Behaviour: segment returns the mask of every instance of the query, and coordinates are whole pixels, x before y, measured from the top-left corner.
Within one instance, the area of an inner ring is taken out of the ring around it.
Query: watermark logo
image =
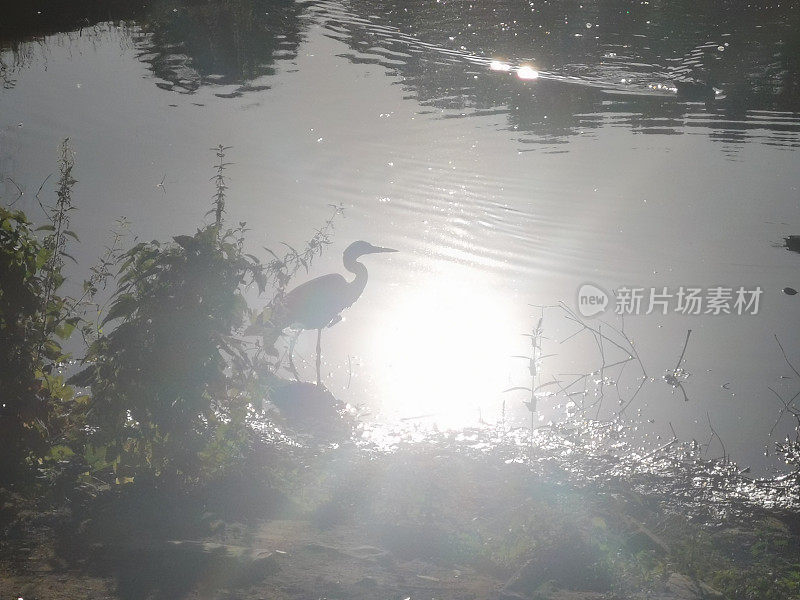
[[[613,298],[597,285],[586,283],[578,289],[577,305],[578,311],[583,317],[591,317],[606,311],[613,299],[614,311],[617,315],[642,315],[674,313],[688,315],[756,315],[759,311],[762,288],[758,286],[752,288],[716,286],[706,288],[685,286],[674,288],[663,287],[655,288],[624,286],[614,290]]]
[[[605,311],[609,304],[609,295],[602,289],[596,285],[587,283],[582,285],[579,289],[577,298],[578,310],[581,315],[585,317],[592,317]]]

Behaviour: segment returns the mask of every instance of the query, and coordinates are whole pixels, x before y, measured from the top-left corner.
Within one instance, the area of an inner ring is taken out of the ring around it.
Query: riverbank
[[[268,486],[227,487],[225,501],[171,498],[127,487],[78,508],[57,513],[23,512],[7,529],[0,564],[0,598],[52,599],[215,598],[289,600],[313,598],[368,599],[380,598],[495,599],[675,599],[716,598],[772,600],[797,598],[800,593],[800,518],[786,511],[757,510],[703,522],[680,509],[680,504],[642,495],[621,481],[614,485],[572,485],[563,474],[534,475],[527,464],[499,462],[495,454],[480,458],[455,449],[423,444],[405,446],[390,454],[376,455],[346,447],[310,452],[292,473]]]

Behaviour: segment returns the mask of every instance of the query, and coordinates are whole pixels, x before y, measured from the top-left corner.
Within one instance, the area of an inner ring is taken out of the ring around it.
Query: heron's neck
[[[355,275],[354,279],[350,284],[353,288],[357,289],[357,293],[360,294],[366,285],[368,278],[368,273],[366,267],[356,259],[352,259],[345,259],[343,264],[346,269]]]

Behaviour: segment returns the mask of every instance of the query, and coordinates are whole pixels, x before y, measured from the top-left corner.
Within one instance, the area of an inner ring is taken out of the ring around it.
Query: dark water
[[[661,2],[417,1],[286,2],[235,0],[228,2],[77,2],[57,9],[41,2],[14,9],[0,22],[0,172],[2,197],[32,214],[38,210],[34,194],[54,166],[58,142],[68,136],[77,151],[76,228],[84,243],[73,252],[85,268],[92,263],[116,217],[125,214],[143,239],[189,232],[203,220],[211,198],[212,145],[230,145],[230,218],[250,225],[255,245],[301,244],[330,213],[329,203],[345,205],[332,250],[315,264],[312,275],[341,269],[339,251],[360,237],[402,252],[367,258],[371,279],[364,296],[324,338],[326,383],[336,395],[387,421],[421,416],[447,427],[509,419],[527,423],[526,392],[502,390],[530,384],[528,334],[543,312],[531,305],[575,305],[579,287],[588,282],[604,288],[761,288],[758,314],[641,314],[587,321],[626,349],[596,341],[556,307],[544,310],[538,384],[557,379],[565,386],[586,373],[595,373],[562,393],[553,385],[542,389],[536,417],[543,424],[583,407],[590,416],[609,417],[621,408],[647,445],[673,436],[709,441],[711,422],[734,458],[758,468],[775,464],[763,449],[792,431],[792,420],[780,417],[780,395],[789,400],[800,388],[774,337],[778,336],[790,360],[800,365],[800,300],[781,291],[799,285],[800,256],[781,246],[787,236],[800,233],[800,9],[795,3]],[[313,378],[313,335],[306,334],[298,345],[303,373]],[[676,389],[662,379],[675,369],[690,328],[690,338]],[[641,360],[610,367],[630,355],[626,335]],[[722,453],[715,440],[709,455]]]

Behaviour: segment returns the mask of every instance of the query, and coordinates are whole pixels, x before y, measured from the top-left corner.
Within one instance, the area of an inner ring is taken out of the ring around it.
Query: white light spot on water
[[[491,277],[478,279],[474,270],[452,266],[419,278],[413,287],[399,289],[393,294],[389,307],[393,323],[384,336],[374,338],[368,352],[378,364],[386,365],[376,374],[386,392],[382,398],[382,412],[390,418],[408,418],[427,414],[440,428],[457,427],[475,423],[481,406],[483,415],[491,419],[494,409],[500,406],[498,395],[507,382],[509,362],[498,350],[519,338],[518,326],[512,317],[514,303],[498,289]],[[454,229],[450,235],[459,235]]]
[[[518,77],[523,80],[534,80],[539,78],[539,72],[528,65],[523,65],[518,68],[516,72]]]
[[[511,66],[507,63],[497,60],[492,60],[490,64],[490,69],[494,71],[501,71],[506,72],[511,70]]]

